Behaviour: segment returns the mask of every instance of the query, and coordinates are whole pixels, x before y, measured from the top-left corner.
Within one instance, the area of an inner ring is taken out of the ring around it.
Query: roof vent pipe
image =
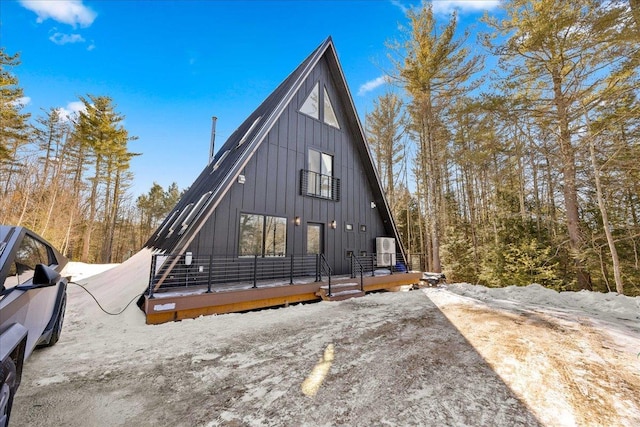
[[[217,117],[213,116],[212,117],[212,122],[211,135],[210,146],[209,165],[213,161],[215,153],[215,141],[216,127]]]

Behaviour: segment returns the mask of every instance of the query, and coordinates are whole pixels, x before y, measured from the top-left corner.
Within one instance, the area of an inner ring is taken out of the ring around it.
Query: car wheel
[[[16,388],[17,373],[15,363],[11,358],[7,358],[0,366],[0,427],[8,426],[11,409]]]
[[[66,308],[66,303],[67,297],[66,292],[63,296],[62,301],[56,322],[49,341],[49,342],[43,346],[51,346],[55,345],[58,341],[60,337],[63,325]]]

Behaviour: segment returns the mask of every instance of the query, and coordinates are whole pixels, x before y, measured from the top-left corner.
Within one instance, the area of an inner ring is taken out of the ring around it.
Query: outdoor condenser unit
[[[395,239],[387,237],[376,237],[376,252],[377,266],[392,266],[396,264],[396,256]]]

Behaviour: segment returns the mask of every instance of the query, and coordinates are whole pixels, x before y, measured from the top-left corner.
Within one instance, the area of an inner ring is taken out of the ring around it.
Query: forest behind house
[[[473,41],[467,30],[459,28],[456,13],[438,22],[429,3],[408,12],[404,28],[386,46],[392,68],[387,71],[387,92],[377,98],[363,122],[378,173],[407,252],[423,256],[425,270],[446,272],[448,280],[495,286],[539,284],[558,290],[592,290],[640,296],[640,48],[640,0],[511,0],[503,2],[499,14],[482,17],[483,32]],[[81,98],[83,110],[70,116],[54,106],[34,117],[23,112],[23,91],[19,84],[20,55],[1,48],[0,175],[0,223],[26,226],[40,234],[73,260],[95,263],[121,262],[136,253],[181,197],[176,183],[166,188],[156,184],[139,198],[132,195],[131,158],[144,154],[131,152],[127,143],[137,139],[124,128],[124,116],[110,96],[89,94]]]

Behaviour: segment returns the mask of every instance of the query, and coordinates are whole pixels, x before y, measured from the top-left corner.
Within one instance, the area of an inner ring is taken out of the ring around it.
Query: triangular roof
[[[357,114],[353,100],[336,53],[332,38],[328,38],[312,52],[262,103],[234,132],[218,151],[211,162],[202,172],[156,231],[144,245],[167,253],[183,253],[237,179],[242,170],[266,138],[268,133],[299,90],[306,79],[324,57],[340,93],[344,100],[346,115],[364,171],[371,183],[374,200],[389,234],[394,236],[403,254],[404,250],[376,171],[363,129]],[[186,218],[187,225],[183,227]]]

